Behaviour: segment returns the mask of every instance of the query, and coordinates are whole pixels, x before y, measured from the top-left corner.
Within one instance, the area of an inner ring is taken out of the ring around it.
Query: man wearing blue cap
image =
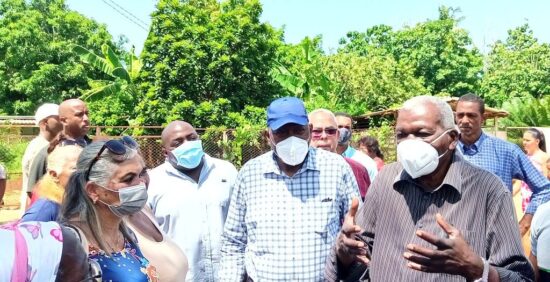
[[[309,147],[310,131],[307,114],[302,100],[292,97],[285,97],[273,101],[267,109],[268,140],[273,150],[247,162],[237,176],[230,202],[228,216],[222,237],[220,281],[322,281],[326,257],[341,227],[341,223],[352,202],[352,198],[359,197],[358,188],[352,171],[343,158],[337,154]]]

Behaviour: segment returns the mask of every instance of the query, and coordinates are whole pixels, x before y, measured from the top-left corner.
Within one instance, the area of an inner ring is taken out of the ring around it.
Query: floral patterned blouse
[[[92,245],[89,245],[89,257],[100,264],[102,272],[102,281],[107,282],[116,282],[120,281],[137,282],[158,282],[158,277],[156,270],[142,254],[139,248],[135,244],[125,240],[123,251],[112,253],[110,257],[102,250]]]

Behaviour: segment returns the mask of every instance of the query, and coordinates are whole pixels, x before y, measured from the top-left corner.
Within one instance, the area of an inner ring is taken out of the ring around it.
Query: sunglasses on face
[[[126,147],[133,149],[138,148],[138,144],[135,140],[128,136],[124,136],[119,140],[110,140],[106,142],[98,152],[95,158],[91,161],[86,173],[86,180],[89,180],[89,175],[94,164],[98,161],[105,149],[109,150],[113,154],[118,155],[122,155],[126,154]]]
[[[320,138],[322,135],[324,131],[327,136],[334,136],[337,132],[338,129],[334,128],[314,128],[316,129],[312,129],[312,137],[315,138]]]

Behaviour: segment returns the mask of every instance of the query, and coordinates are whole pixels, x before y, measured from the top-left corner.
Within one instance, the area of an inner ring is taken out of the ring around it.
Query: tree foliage
[[[144,96],[138,110],[138,124],[159,124],[165,122],[175,109],[189,109],[188,103],[197,104],[208,101],[215,101],[221,98],[227,99],[229,108],[235,111],[242,109],[247,105],[266,106],[280,91],[278,84],[272,81],[269,73],[273,64],[277,49],[281,42],[281,33],[259,20],[262,9],[258,0],[234,0],[219,2],[215,0],[195,0],[183,1],[161,0],[152,16],[152,26],[142,54],[143,66],[140,81]],[[191,120],[194,113],[182,110],[180,119]],[[222,119],[218,117],[209,121],[211,125],[219,125]]]
[[[92,51],[79,45],[72,46],[72,50],[77,54],[82,62],[103,73],[107,78],[98,80],[88,79],[89,88],[80,98],[88,102],[89,109],[93,113],[92,118],[92,123],[110,126],[117,125],[128,125],[133,123],[132,120],[135,116],[134,111],[140,96],[135,81],[139,74],[142,64],[140,60],[135,56],[133,48],[130,52],[123,52],[120,56],[115,53],[113,49],[106,44],[101,45],[102,55],[97,55]],[[119,133],[119,131],[113,131],[107,133]]]
[[[0,0],[0,100],[4,101],[0,106],[0,112],[7,114],[27,115],[33,113],[37,106],[45,102],[58,102],[67,98],[80,96],[80,89],[86,89],[88,77],[101,77],[101,73],[88,69],[79,62],[68,46],[72,44],[79,44],[97,52],[104,43],[111,44],[112,37],[107,31],[104,25],[100,25],[76,12],[68,10],[63,0]]]
[[[428,20],[411,27],[406,27],[400,30],[394,30],[390,27],[385,25],[374,26],[365,32],[350,32],[341,42],[340,52],[351,52],[366,56],[376,53],[389,54],[399,63],[411,66],[415,77],[422,80],[426,89],[433,95],[442,94],[449,94],[453,96],[459,96],[468,92],[476,92],[479,88],[483,66],[482,57],[476,48],[472,46],[472,42],[467,32],[458,26],[460,19],[455,16],[458,9],[443,7],[439,8],[439,18],[435,20]]]
[[[508,39],[504,42],[497,42],[488,57],[487,70],[483,80],[481,92],[489,104],[499,106],[511,98],[517,97],[526,99],[531,97],[540,98],[546,95],[550,94],[550,44],[540,44],[534,36],[532,31],[528,25],[524,25],[508,31]]]
[[[509,116],[500,120],[501,125],[515,127],[546,127],[550,126],[550,96],[545,96],[545,97],[538,99],[531,97],[521,97],[523,98],[515,97],[503,103],[503,108],[509,112]]]
[[[384,110],[399,105],[408,99],[414,96],[426,94],[427,92],[422,83],[422,80],[414,77],[412,68],[408,65],[396,62],[392,57],[379,55],[359,56],[353,53],[340,53],[328,57],[326,69],[333,83],[337,84],[339,91],[332,96],[325,100],[326,106],[331,108],[336,111],[344,111],[354,115],[360,115],[369,112]]]
[[[271,73],[272,77],[276,81],[291,95],[303,99],[306,103],[320,96],[324,98],[329,98],[338,89],[333,89],[337,86],[330,81],[329,77],[325,74],[324,65],[323,54],[320,50],[320,37],[313,39],[305,38],[302,42],[285,50],[290,52],[286,56],[286,61],[276,63]],[[284,65],[288,63],[288,67]]]

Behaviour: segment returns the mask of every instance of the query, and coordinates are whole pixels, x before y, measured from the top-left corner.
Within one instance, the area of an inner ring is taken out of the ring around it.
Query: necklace
[[[107,240],[105,240],[105,242],[109,248],[112,254],[120,251],[122,249],[118,246],[120,246],[122,240],[122,244],[124,241],[124,236],[117,236],[117,237],[115,240],[114,244],[112,244]],[[121,235],[119,232],[118,235]],[[121,247],[124,248],[124,247],[125,246]]]

